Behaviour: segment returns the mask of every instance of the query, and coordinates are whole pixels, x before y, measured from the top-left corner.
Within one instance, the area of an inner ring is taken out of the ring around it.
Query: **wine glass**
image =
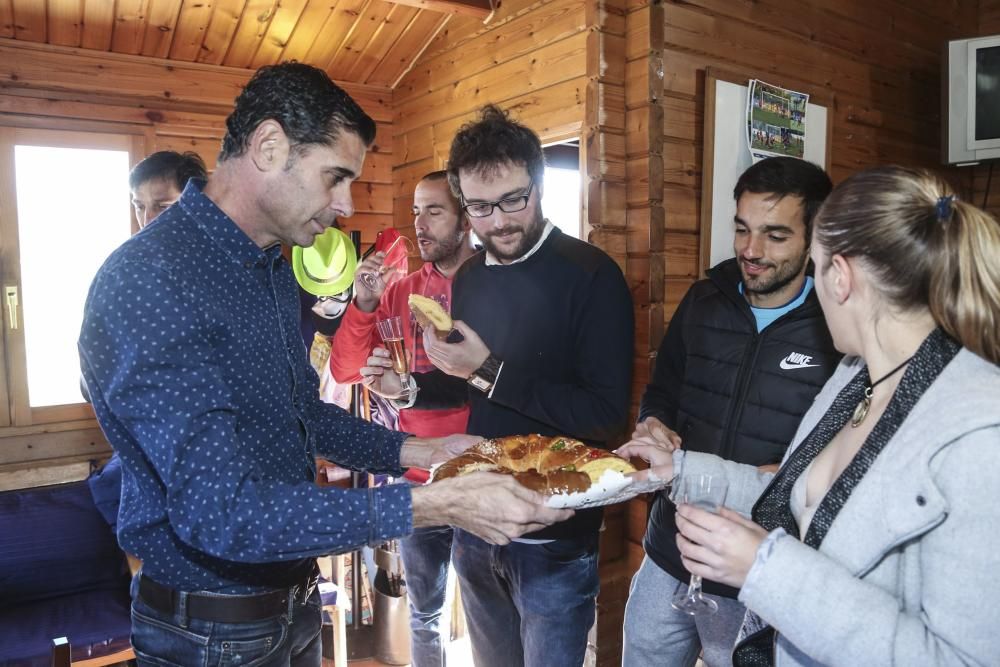
[[[401,316],[393,316],[376,322],[377,331],[390,354],[393,371],[399,375],[402,392],[400,398],[408,398],[416,389],[415,383],[411,382],[409,368],[405,348],[403,330],[403,321]]]
[[[727,478],[716,475],[701,474],[682,477],[680,487],[673,501],[688,504],[712,512],[717,512],[723,506],[728,488]],[[672,607],[685,613],[696,616],[713,614],[719,609],[716,602],[702,594],[702,577],[692,573],[687,591],[674,596],[671,602]]]
[[[364,270],[358,271],[356,275],[364,286],[373,292],[377,292],[386,286],[384,276],[388,272],[395,270],[396,263],[401,259],[400,255],[407,257],[415,251],[413,245],[407,236],[399,235],[384,252],[383,266],[376,271]]]

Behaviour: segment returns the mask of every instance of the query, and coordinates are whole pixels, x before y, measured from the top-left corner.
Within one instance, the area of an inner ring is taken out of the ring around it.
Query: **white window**
[[[3,272],[3,318],[6,367],[3,382],[8,412],[0,414],[0,425],[21,425],[84,418],[91,415],[80,392],[80,369],[76,343],[82,321],[85,300],[91,280],[107,255],[130,236],[134,228],[129,200],[128,175],[138,138],[129,135],[0,127],[0,176],[0,238],[4,259]]]

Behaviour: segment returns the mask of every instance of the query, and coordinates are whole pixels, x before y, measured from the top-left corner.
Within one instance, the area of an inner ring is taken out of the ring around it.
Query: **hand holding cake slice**
[[[408,304],[418,323],[424,329],[432,329],[439,338],[443,340],[453,328],[452,318],[436,300],[417,294],[410,294],[408,298]]]

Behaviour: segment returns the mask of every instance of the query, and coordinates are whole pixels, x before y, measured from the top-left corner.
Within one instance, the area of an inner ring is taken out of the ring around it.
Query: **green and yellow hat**
[[[307,248],[292,246],[292,268],[297,281],[304,290],[316,296],[330,296],[344,292],[352,284],[357,264],[356,251],[348,235],[338,229],[331,227],[322,234],[315,237],[313,245]]]

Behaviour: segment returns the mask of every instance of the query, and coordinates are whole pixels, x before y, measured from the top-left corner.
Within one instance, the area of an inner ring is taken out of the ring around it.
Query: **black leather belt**
[[[228,595],[193,592],[187,594],[185,614],[188,618],[220,623],[241,623],[257,621],[280,616],[288,611],[290,599],[302,604],[311,596],[317,585],[317,576],[314,572],[300,584],[284,589],[249,595]],[[162,613],[176,615],[181,613],[181,592],[158,583],[144,575],[140,575],[138,591],[140,599],[150,607]]]

